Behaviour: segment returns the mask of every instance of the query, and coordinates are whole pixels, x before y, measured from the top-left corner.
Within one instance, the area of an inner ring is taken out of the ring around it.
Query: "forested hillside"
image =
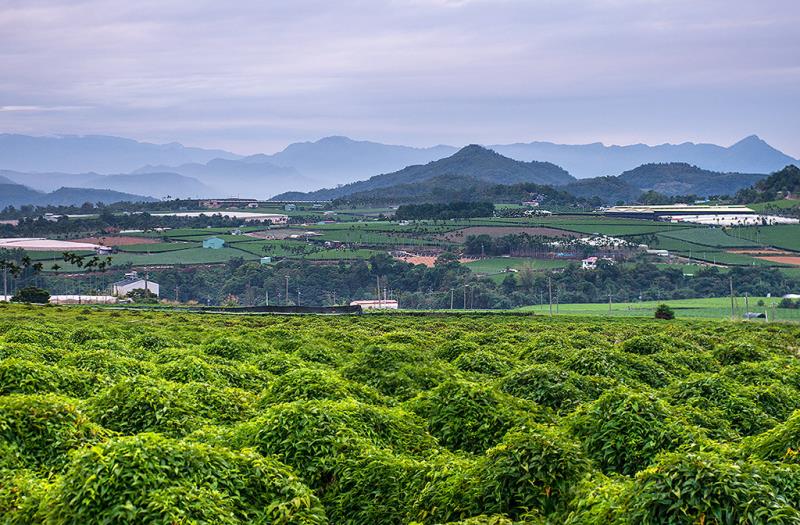
[[[468,177],[495,184],[532,183],[546,185],[563,185],[575,180],[565,170],[553,164],[545,162],[522,162],[513,160],[477,145],[471,145],[460,150],[452,156],[423,165],[410,166],[396,172],[374,176],[367,180],[344,185],[336,188],[320,190],[303,194],[293,192],[276,196],[274,200],[320,200],[340,198],[357,193],[417,183],[444,176],[455,176]]]

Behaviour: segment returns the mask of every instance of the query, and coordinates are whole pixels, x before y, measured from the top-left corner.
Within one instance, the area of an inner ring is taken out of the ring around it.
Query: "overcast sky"
[[[545,140],[567,143],[605,142],[614,144],[698,141],[727,145],[753,132],[794,157],[800,157],[800,0],[288,0],[280,2],[267,0],[0,0],[0,132],[39,134],[112,134],[150,141],[225,148],[240,153],[273,152],[291,142],[333,135],[413,145],[523,142]]]

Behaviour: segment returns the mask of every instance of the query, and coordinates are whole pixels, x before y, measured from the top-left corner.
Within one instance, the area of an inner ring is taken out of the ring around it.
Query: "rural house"
[[[160,285],[146,278],[140,278],[137,272],[133,271],[125,274],[125,279],[112,283],[112,294],[119,297],[123,297],[132,291],[138,289],[145,290],[145,289],[159,297],[160,290]]]

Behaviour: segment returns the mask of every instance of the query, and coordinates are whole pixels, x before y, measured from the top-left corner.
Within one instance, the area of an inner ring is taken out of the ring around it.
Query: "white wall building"
[[[133,290],[142,289],[142,290],[146,289],[157,296],[160,295],[160,285],[148,279],[140,278],[136,271],[125,274],[125,279],[116,282],[112,284],[112,294],[119,297],[124,297]]]
[[[350,302],[350,306],[360,305],[364,309],[399,309],[398,302],[395,300],[357,300]]]

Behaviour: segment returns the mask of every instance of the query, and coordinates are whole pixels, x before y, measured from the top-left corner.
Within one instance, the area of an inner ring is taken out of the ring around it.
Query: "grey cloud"
[[[548,140],[571,141],[731,141],[755,132],[798,157],[800,153],[796,131],[790,123],[800,116],[795,99],[800,85],[800,39],[795,37],[800,8],[793,0],[734,1],[644,0],[453,0],[242,1],[229,3],[209,1],[25,0],[0,3],[0,107],[79,108],[71,111],[1,111],[0,129],[36,133],[118,133],[142,139],[225,147],[244,152],[275,150],[290,141],[334,134],[413,144]]]

